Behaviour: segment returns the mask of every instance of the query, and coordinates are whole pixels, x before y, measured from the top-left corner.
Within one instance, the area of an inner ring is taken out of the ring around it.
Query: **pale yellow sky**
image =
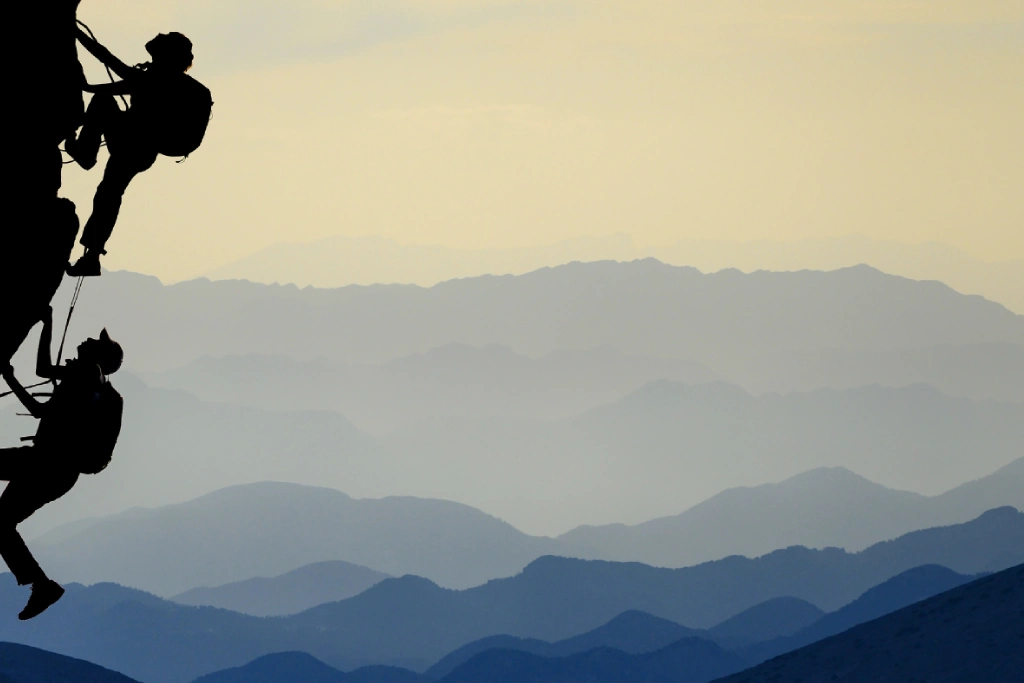
[[[663,244],[683,239],[782,240],[853,234],[911,242],[942,241],[989,261],[1024,258],[1024,0],[702,0],[287,0],[83,0],[79,16],[126,61],[144,61],[143,43],[158,31],[181,30],[196,42],[194,75],[214,89],[215,115],[206,144],[183,165],[164,158],[131,187],[104,265],[157,274],[168,281],[196,275],[278,242],[377,234],[408,243],[433,243],[468,248],[545,244],[574,236],[628,232],[638,243]],[[85,215],[98,174],[66,168],[66,189]]]

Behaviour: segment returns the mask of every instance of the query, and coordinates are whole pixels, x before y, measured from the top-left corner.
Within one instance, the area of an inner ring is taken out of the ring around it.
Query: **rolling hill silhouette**
[[[872,683],[885,680],[924,680],[937,682],[984,681],[988,683],[1016,683],[1024,665],[1024,564],[940,594],[806,647],[773,659],[747,671],[722,679],[722,683],[796,682],[812,683],[840,680],[856,683]]]
[[[537,557],[564,548],[557,540],[527,536],[497,519],[472,508],[446,501],[399,497],[356,500],[336,490],[278,483],[262,483],[227,488],[187,503],[150,510],[134,510],[70,530],[59,529],[34,541],[39,559],[54,576],[85,583],[111,580],[169,597],[198,586],[210,586],[287,572],[311,563],[340,559],[392,575],[415,573],[457,588],[476,585],[496,576],[510,576]]]
[[[641,610],[692,628],[711,626],[760,603],[776,597],[794,596],[830,611],[852,601],[868,589],[914,566],[936,563],[964,567],[973,572],[1018,554],[1024,549],[1024,513],[1001,508],[967,524],[917,532],[853,555],[836,549],[819,551],[791,547],[757,559],[732,558],[685,569],[658,569],[649,566],[545,557],[533,562],[521,574],[463,591],[445,590],[424,579],[410,576],[386,580],[353,598],[323,605],[290,617],[256,618],[218,609],[186,607],[109,584],[88,588],[72,587],[60,602],[28,625],[12,617],[25,598],[8,574],[0,579],[0,623],[0,638],[91,660],[150,683],[184,683],[204,674],[245,664],[264,654],[301,650],[345,671],[369,664],[390,664],[421,671],[453,650],[484,637],[501,634],[552,641],[563,640],[602,626],[627,610]]]
[[[718,643],[735,650],[735,644],[760,642],[793,634],[817,622],[826,615],[823,611],[807,601],[789,597],[780,597],[771,599],[750,608],[728,619],[708,630],[708,634]]]
[[[193,683],[282,683],[286,681],[294,683],[426,683],[434,679],[400,668],[375,666],[361,668],[351,672],[345,673],[327,665],[308,654],[300,652],[287,652],[263,656],[244,666],[217,672],[196,678]]]
[[[650,654],[631,655],[608,648],[601,648],[563,658],[548,658],[513,650],[490,650],[474,657],[442,679],[443,683],[476,683],[483,681],[498,683],[516,683],[524,681],[535,681],[539,683],[628,683],[639,681],[654,683],[704,683],[720,676],[743,668],[746,664],[737,655],[725,651],[712,642],[698,638],[686,638]]]
[[[777,638],[766,638],[761,642],[739,649],[739,653],[749,662],[756,663],[837,634],[864,622],[870,621],[971,581],[974,577],[958,574],[938,565],[927,565],[911,569],[869,590],[857,599],[791,635]]]
[[[632,654],[652,652],[683,638],[704,638],[740,655],[749,664],[798,648],[970,581],[971,578],[934,565],[911,569],[869,590],[846,606],[827,614],[803,601],[786,597],[772,599],[751,608],[705,631],[689,629],[642,612],[627,612],[605,626],[583,635],[556,643],[508,636],[494,636],[471,643],[448,654],[428,670],[426,674],[441,678],[474,656],[489,650],[516,650],[546,657],[564,657],[600,647],[606,647]]]
[[[683,513],[633,526],[617,525],[580,527],[558,537],[576,547],[589,548],[608,559],[644,562],[662,566],[680,566],[734,554],[752,556],[790,545],[817,547],[839,546],[852,551],[928,526],[963,522],[995,507],[1011,505],[1024,511],[1024,458],[1020,458],[992,474],[933,497],[887,489],[843,468],[815,469],[777,484],[727,490]]]
[[[882,488],[843,470],[811,471],[782,484],[728,491],[681,515],[630,528],[621,526],[578,529],[557,540],[528,536],[477,511],[452,504],[391,498],[380,502],[355,501],[340,493],[289,485],[266,484],[238,487],[184,504],[146,511],[136,510],[104,519],[79,521],[32,541],[45,561],[63,578],[87,583],[109,579],[169,596],[200,586],[210,586],[287,572],[309,563],[342,559],[393,575],[420,574],[447,586],[467,586],[515,573],[538,557],[548,554],[595,559],[642,561],[659,566],[685,566],[737,554],[753,557],[789,545],[859,549],[914,529],[972,519],[982,511],[1012,502],[1024,509],[1024,458],[997,472],[932,499]],[[441,528],[449,544],[420,542],[404,531],[400,506],[418,506],[414,529]],[[384,511],[392,505],[395,518],[376,531],[371,517],[351,514],[361,506]],[[465,521],[455,524],[448,514],[464,513]],[[251,519],[266,519],[265,524],[253,525]],[[244,612],[243,603],[230,604]],[[263,613],[255,602],[251,609]]]
[[[586,633],[552,643],[543,640],[508,636],[493,636],[470,643],[448,654],[424,672],[435,679],[444,677],[476,656],[490,650],[514,650],[548,658],[569,656],[600,648],[607,648],[631,654],[639,654],[656,651],[684,638],[707,637],[704,632],[687,628],[673,622],[638,611],[628,611],[616,617],[606,624]]]
[[[172,601],[185,605],[217,607],[255,616],[282,616],[297,613],[324,603],[339,601],[356,595],[390,576],[374,570],[340,561],[313,563],[274,578],[254,578],[210,588],[195,588],[171,597]]]

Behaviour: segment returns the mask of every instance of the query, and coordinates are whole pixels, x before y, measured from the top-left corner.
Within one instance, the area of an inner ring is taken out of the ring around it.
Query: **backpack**
[[[84,423],[89,437],[78,453],[78,469],[83,474],[97,474],[105,469],[109,464],[121,430],[123,407],[123,398],[109,382],[104,382],[101,386],[98,399],[89,405]]]
[[[153,127],[157,152],[165,156],[178,157],[187,157],[197,149],[203,141],[212,113],[213,99],[209,89],[187,74],[176,75],[161,86],[165,88],[159,98],[159,106],[149,114],[154,118]]]

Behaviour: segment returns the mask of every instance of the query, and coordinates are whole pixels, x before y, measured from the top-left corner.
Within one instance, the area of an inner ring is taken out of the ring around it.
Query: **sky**
[[[195,42],[195,76],[214,91],[214,117],[204,146],[181,165],[166,157],[132,184],[104,264],[178,280],[204,273],[277,243],[375,234],[407,244],[437,244],[466,249],[534,246],[587,235],[629,234],[637,243],[664,245],[683,240],[794,240],[855,234],[909,243],[941,241],[990,262],[1024,257],[1024,0],[675,0],[151,0],[83,0],[78,14],[112,50],[130,64],[147,60],[142,44],[158,32],[181,30]],[[85,215],[99,174],[67,166],[64,189]],[[82,54],[93,82],[106,76]]]

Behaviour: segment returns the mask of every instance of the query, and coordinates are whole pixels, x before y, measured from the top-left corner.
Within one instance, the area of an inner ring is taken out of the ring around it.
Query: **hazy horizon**
[[[181,30],[195,42],[195,76],[212,87],[216,103],[208,142],[181,166],[163,158],[133,186],[104,264],[110,268],[152,273],[172,282],[207,272],[280,242],[308,242],[335,236],[379,235],[403,244],[438,244],[457,249],[531,248],[564,240],[625,233],[640,245],[666,245],[682,240],[791,241],[856,234],[908,243],[942,242],[983,261],[1024,260],[1024,206],[1017,195],[1024,184],[1024,87],[1024,6],[995,0],[888,3],[854,0],[823,6],[803,0],[777,0],[755,7],[733,0],[706,5],[570,0],[448,0],[277,4],[182,0],[138,4],[90,0],[78,12],[104,42],[131,63],[145,59],[142,44],[157,31]],[[85,212],[96,178],[66,166],[65,190]],[[86,58],[92,81],[107,77]]]

